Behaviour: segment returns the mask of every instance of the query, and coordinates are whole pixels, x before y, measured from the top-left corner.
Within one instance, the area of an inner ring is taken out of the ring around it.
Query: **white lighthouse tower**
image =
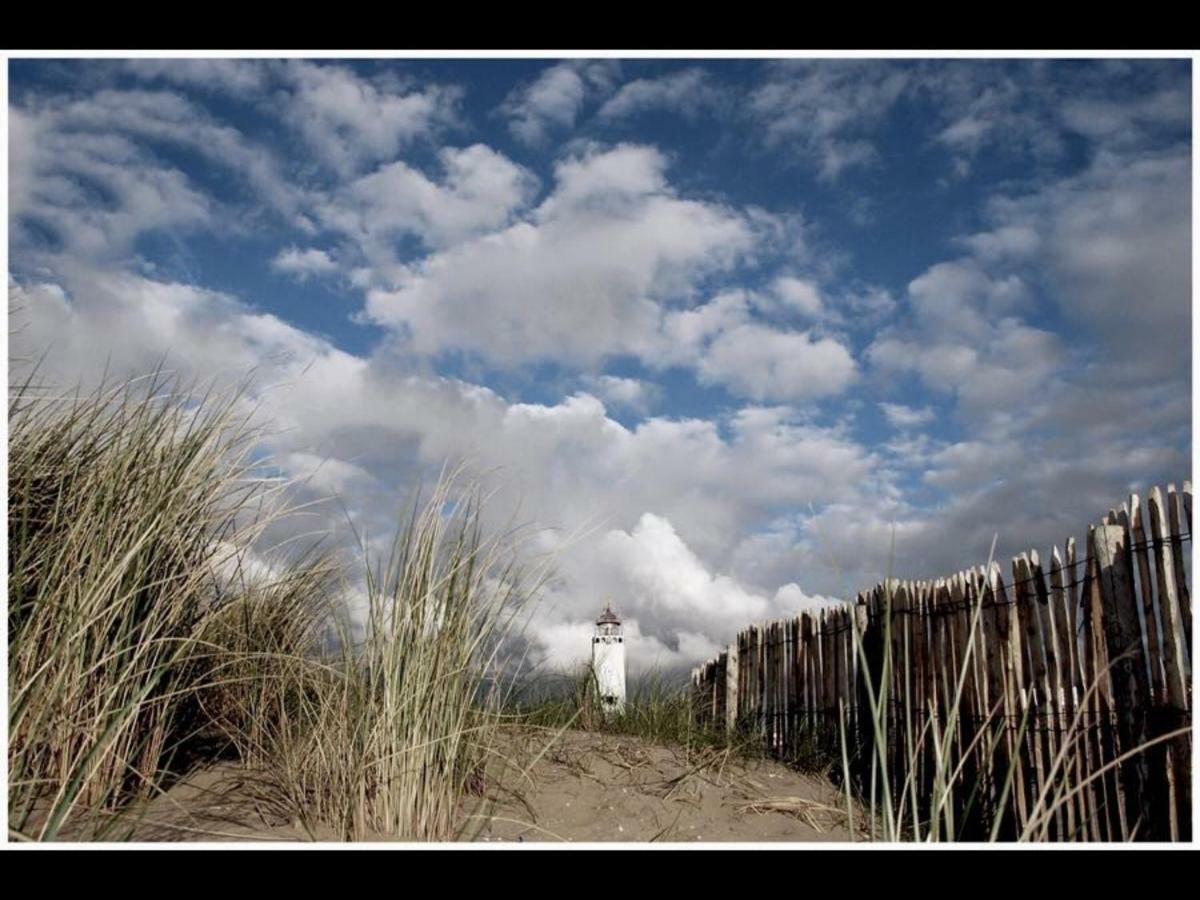
[[[602,709],[607,713],[620,713],[624,711],[625,697],[625,650],[620,620],[612,610],[610,605],[606,605],[605,610],[597,621],[592,646],[592,665]]]

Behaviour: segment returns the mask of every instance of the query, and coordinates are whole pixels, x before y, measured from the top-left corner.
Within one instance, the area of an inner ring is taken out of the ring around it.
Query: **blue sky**
[[[995,532],[1005,553],[1063,542],[1129,490],[1191,476],[1191,62],[1186,60],[141,60],[10,60],[10,354],[46,351],[48,371],[63,380],[94,379],[105,365],[137,374],[165,353],[188,376],[235,379],[253,367],[263,405],[280,428],[269,450],[319,498],[336,493],[373,534],[386,532],[406,487],[449,455],[502,474],[498,504],[548,528],[536,541],[559,565],[533,636],[554,662],[585,652],[587,622],[607,594],[626,615],[636,659],[695,663],[746,623],[866,587],[884,571],[894,528],[899,574],[930,577],[983,561]]]

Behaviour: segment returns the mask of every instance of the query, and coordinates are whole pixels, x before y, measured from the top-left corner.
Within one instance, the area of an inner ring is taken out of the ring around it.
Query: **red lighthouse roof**
[[[620,625],[620,620],[613,611],[610,604],[607,604],[601,616],[596,622],[597,625],[611,624]]]

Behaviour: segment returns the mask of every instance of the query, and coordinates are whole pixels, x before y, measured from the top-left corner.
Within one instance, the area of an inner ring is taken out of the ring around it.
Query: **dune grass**
[[[119,386],[55,398],[27,383],[9,391],[9,836],[22,840],[101,839],[121,836],[121,814],[159,793],[190,768],[228,756],[259,772],[282,813],[307,825],[325,827],[349,839],[369,834],[432,840],[450,835],[455,803],[471,778],[498,722],[496,685],[503,637],[515,627],[526,587],[513,564],[510,542],[482,533],[480,492],[448,473],[400,531],[388,560],[361,558],[356,567],[312,551],[260,554],[255,543],[279,517],[285,485],[263,475],[260,431],[251,426],[239,393],[195,395],[160,373]]]
[[[382,835],[397,839],[438,840],[453,837],[461,799],[479,777],[501,721],[499,709],[504,699],[504,640],[518,625],[526,590],[500,539],[483,537],[478,496],[469,496],[447,513],[456,480],[443,479],[394,544],[390,558],[368,568],[365,622],[358,637],[345,621],[337,622],[332,650],[286,659],[289,676],[256,686],[239,721],[257,723],[234,737],[244,760],[262,771],[280,805],[305,828],[331,827],[346,841]]]
[[[188,699],[205,622],[227,601],[219,573],[236,560],[237,548],[253,539],[240,515],[263,493],[263,483],[252,477],[249,432],[235,414],[236,397],[213,399],[192,410],[173,393],[166,379],[156,376],[113,389],[62,399],[46,398],[24,386],[9,403],[9,718],[10,826],[23,833],[38,814],[37,838],[53,839],[78,807],[111,810],[145,795],[168,767],[183,735],[190,730]]]

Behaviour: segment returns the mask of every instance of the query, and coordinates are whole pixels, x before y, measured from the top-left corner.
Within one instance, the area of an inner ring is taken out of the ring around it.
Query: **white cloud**
[[[666,155],[651,146],[575,144],[560,160],[545,198],[530,172],[487,146],[420,148],[431,168],[402,153],[455,124],[457,90],[360,75],[348,68],[286,63],[140,68],[145,81],[245,94],[308,136],[318,164],[288,168],[239,132],[169,91],[99,91],[67,100],[34,99],[10,111],[10,201],[14,254],[10,359],[19,364],[50,348],[41,372],[61,383],[149,371],[164,353],[185,378],[258,379],[248,399],[273,416],[269,450],[284,472],[305,478],[302,498],[340,497],[374,546],[392,531],[405,489],[449,458],[466,458],[496,486],[490,525],[539,522],[534,550],[554,554],[559,568],[532,636],[554,664],[586,655],[590,621],[608,592],[624,615],[636,664],[690,665],[724,645],[753,617],[769,618],[871,585],[885,574],[930,577],[982,560],[997,530],[1002,555],[1076,534],[1126,488],[1188,475],[1190,439],[1190,152],[1186,144],[1146,146],[1152,130],[1181,128],[1179,96],[1150,91],[1144,109],[1120,96],[1101,108],[1086,89],[1023,112],[1001,86],[978,106],[979,77],[943,78],[945,146],[981,172],[988,147],[1052,158],[1061,128],[1084,132],[1092,159],[1079,175],[996,191],[980,225],[952,243],[957,253],[914,277],[903,295],[855,281],[805,242],[801,218],[684,196],[669,180]],[[145,234],[173,242],[190,229],[244,227],[225,205],[168,160],[179,150],[228,175],[279,218],[323,233],[283,239],[274,268],[295,275],[344,273],[369,292],[367,314],[389,331],[373,352],[358,356],[227,294],[162,274],[134,254]],[[876,158],[876,128],[901,99],[925,88],[920,66],[774,66],[752,99],[761,141],[796,153],[828,178]],[[610,65],[570,63],[582,94],[519,91],[509,109],[516,129],[543,139],[560,135],[605,95],[602,119],[689,100],[672,82],[634,81],[616,94]],[[439,377],[410,352],[462,351],[521,380],[530,362],[557,360],[572,395],[526,404],[463,378]],[[656,375],[676,366],[753,403],[697,419],[663,407]],[[900,391],[879,407],[897,432],[870,449],[856,438],[854,415],[879,387]],[[874,381],[837,409],[831,426],[814,402],[863,383],[846,332],[865,343]],[[645,379],[591,373],[620,355],[640,363]],[[745,270],[779,277],[758,295],[737,286]],[[328,519],[305,520],[303,528],[343,528],[342,509],[328,505]],[[633,410],[637,424],[623,425],[608,410]]]
[[[271,261],[271,268],[289,275],[302,282],[311,277],[337,272],[338,266],[325,250],[317,248],[310,248],[302,250],[293,246],[282,249]]]
[[[150,58],[124,60],[121,65],[129,72],[144,80],[159,80],[183,87],[217,90],[238,96],[254,95],[266,88],[268,73],[262,61],[245,59],[216,58],[210,59],[190,58],[151,59]]]
[[[701,356],[697,369],[701,381],[727,385],[737,394],[756,400],[794,402],[841,393],[856,378],[856,364],[846,347],[831,338],[815,338],[808,332],[783,331],[752,323],[743,323],[716,336]]]
[[[1070,99],[1061,106],[1061,114],[1064,125],[1071,130],[1095,139],[1101,139],[1110,144],[1129,145],[1139,143],[1144,135],[1146,126],[1170,125],[1185,128],[1190,121],[1191,103],[1189,92],[1183,87],[1164,88],[1131,100],[1117,100],[1112,98],[1078,97]]]
[[[214,205],[207,196],[194,189],[182,172],[156,163],[122,135],[67,134],[54,128],[53,117],[31,116],[15,109],[10,112],[10,142],[14,151],[10,159],[10,217],[15,247],[32,252],[68,252],[85,257],[125,255],[140,235],[155,229],[185,229],[209,223]]]
[[[772,592],[750,587],[728,575],[714,572],[691,550],[668,518],[647,511],[628,530],[613,529],[601,536],[589,558],[578,561],[577,578],[583,583],[596,585],[599,591],[589,603],[576,603],[578,620],[535,627],[540,641],[559,664],[585,660],[594,616],[606,600],[612,601],[622,620],[631,662],[636,670],[657,667],[667,669],[690,666],[718,652],[733,639],[737,632],[751,623],[791,615],[836,601],[807,594],[794,582],[786,582]]]
[[[1027,223],[1042,235],[1042,252],[1036,260],[1045,265],[1057,289],[1052,294],[1066,316],[1084,332],[1099,338],[1114,361],[1144,369],[1151,378],[1180,370],[1190,354],[1191,294],[1191,169],[1190,150],[1180,147],[1166,152],[1099,156],[1083,174],[1057,183],[1034,196],[997,205],[997,214],[1003,221]]]
[[[626,409],[637,414],[645,415],[661,401],[662,390],[659,386],[646,380],[608,375],[587,376],[583,379],[589,390],[595,393],[609,405],[613,407]]]
[[[882,402],[879,405],[887,420],[893,427],[901,429],[913,428],[933,422],[935,415],[931,407],[915,408],[901,404]]]
[[[303,192],[289,183],[273,154],[247,140],[238,130],[216,121],[184,97],[167,91],[121,91],[104,89],[85,97],[10,108],[10,216],[19,239],[29,239],[34,246],[44,243],[47,235],[73,252],[91,256],[127,254],[139,235],[156,230],[196,227],[210,223],[219,205],[186,174],[152,150],[153,143],[163,143],[192,152],[225,175],[232,172],[270,209],[290,221],[303,204]]]
[[[872,165],[878,158],[878,152],[869,137],[909,85],[911,75],[906,65],[889,62],[850,60],[781,62],[772,66],[767,77],[749,96],[747,111],[754,121],[764,144],[770,149],[786,147],[815,165],[821,180],[836,181],[844,170]]]
[[[443,177],[438,182],[401,161],[385,164],[372,172],[339,186],[316,206],[316,218],[323,227],[346,237],[363,253],[367,262],[384,273],[395,270],[394,249],[397,240],[408,235],[416,236],[426,247],[441,248],[507,225],[517,211],[525,207],[537,190],[538,180],[531,172],[480,143],[464,148],[445,147],[437,154]]]
[[[12,354],[49,347],[42,372],[61,384],[95,379],[111,359],[110,377],[148,372],[163,353],[185,382],[193,376],[232,384],[256,367],[256,383],[246,401],[270,412],[272,461],[302,479],[313,500],[337,494],[375,546],[393,530],[406,488],[448,458],[466,458],[493,480],[492,526],[505,527],[510,515],[559,530],[543,533],[536,550],[555,553],[560,576],[553,587],[549,612],[537,619],[555,663],[554,628],[588,620],[596,613],[597,590],[610,588],[646,637],[639,660],[694,664],[700,651],[727,642],[744,623],[739,614],[767,602],[767,611],[788,611],[805,600],[792,576],[774,584],[760,577],[750,586],[717,568],[739,537],[782,504],[821,503],[854,495],[872,465],[862,448],[838,431],[807,424],[786,408],[744,409],[724,423],[693,419],[648,418],[631,430],[612,420],[598,399],[582,393],[549,405],[507,402],[493,391],[460,380],[400,372],[386,353],[366,358],[347,354],[271,315],[255,313],[231,296],[186,285],[87,267],[63,266],[59,282],[12,285],[10,303],[18,310]],[[669,598],[641,600],[656,585],[647,560],[669,559],[685,576]],[[344,528],[341,506],[330,504],[327,521],[305,519],[302,528]],[[698,621],[693,612],[707,603],[713,608]]]
[[[816,318],[821,315],[823,308],[821,295],[817,287],[813,282],[789,276],[781,276],[774,281],[772,286],[775,296],[789,308],[811,318]]]
[[[612,88],[617,69],[615,62],[566,61],[547,68],[532,82],[512,91],[499,108],[499,112],[509,119],[509,129],[515,138],[525,144],[535,146],[543,143],[552,133],[568,130],[574,126],[588,96],[594,92],[606,92]]]
[[[279,74],[290,89],[279,113],[291,127],[297,130],[322,161],[336,172],[347,175],[373,163],[392,160],[402,148],[418,140],[431,137],[458,120],[457,107],[462,94],[458,88],[434,84],[414,85],[363,78],[347,67],[289,59]]]
[[[686,365],[694,368],[701,383],[723,385],[735,394],[759,401],[797,402],[841,393],[857,378],[857,366],[849,350],[833,338],[814,336],[811,332],[782,329],[754,320],[750,314],[751,298],[743,292],[723,293],[700,307],[666,313],[662,327],[665,340],[660,353],[647,355],[645,362],[654,367]]]
[[[1037,231],[1028,225],[1005,225],[990,231],[978,233],[963,239],[961,243],[970,248],[977,257],[988,262],[1001,262],[1011,260],[1025,260],[1033,256],[1039,248],[1040,241]]]
[[[598,119],[611,121],[659,110],[694,118],[706,109],[719,108],[726,100],[725,92],[715,85],[709,75],[703,69],[691,68],[655,78],[640,78],[626,83],[598,110]]]
[[[584,158],[566,160],[556,169],[557,187],[529,219],[431,255],[405,272],[393,288],[369,291],[366,311],[375,322],[408,331],[414,351],[431,355],[449,347],[469,351],[501,365],[549,358],[589,366],[614,353],[640,353],[653,348],[661,317],[661,302],[687,298],[706,274],[727,269],[752,248],[755,239],[749,223],[733,209],[679,198],[664,184],[665,159],[651,148],[623,146]]]
[[[936,264],[909,284],[908,290],[918,322],[922,328],[932,335],[977,339],[985,333],[987,323],[999,317],[1020,311],[1028,305],[1029,293],[1021,278],[1014,274],[995,276],[986,272],[972,258]]]
[[[728,269],[752,252],[760,240],[756,224],[732,209],[679,198],[665,180],[666,159],[651,147],[620,145],[612,149],[562,161],[556,168],[556,189],[524,220],[505,229],[461,242],[397,272],[398,286],[369,290],[367,312],[373,320],[404,333],[412,350],[430,356],[451,348],[475,353],[494,364],[513,366],[540,359],[592,367],[617,354],[633,355],[655,369],[676,364],[693,368],[703,383],[724,385],[738,395],[757,400],[794,401],[839,393],[853,381],[857,368],[847,348],[832,338],[772,327],[754,320],[743,295],[721,296],[699,307],[672,309],[687,302],[704,276]],[[791,306],[813,305],[815,288],[797,280],[784,280],[781,289]]]

